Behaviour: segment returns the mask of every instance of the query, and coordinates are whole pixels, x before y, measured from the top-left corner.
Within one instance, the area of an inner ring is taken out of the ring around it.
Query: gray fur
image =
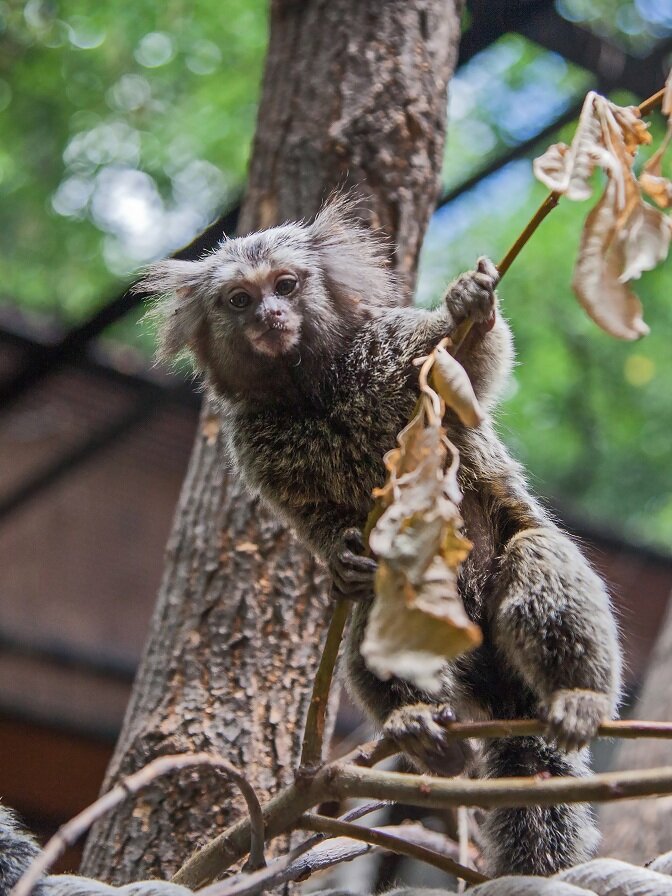
[[[39,852],[39,847],[33,837],[24,830],[11,810],[4,806],[0,805],[0,896],[7,896],[11,890]],[[40,896],[41,890],[41,884],[34,889],[35,896]]]
[[[216,253],[186,269],[171,268],[172,286],[182,298],[162,300],[170,315],[162,338],[167,351],[189,342],[213,393],[220,399],[229,449],[243,477],[333,570],[344,556],[345,532],[365,525],[373,488],[384,482],[383,456],[409,418],[417,396],[417,370],[412,363],[468,317],[478,323],[460,355],[482,406],[491,410],[507,380],[513,360],[511,335],[498,311],[493,329],[486,331],[495,307],[496,272],[487,260],[450,286],[439,309],[393,308],[396,288],[379,243],[361,226],[348,221],[348,209],[336,202],[323,210],[313,224],[291,224],[224,243]],[[585,774],[584,754],[561,752],[585,745],[603,716],[614,713],[620,685],[620,662],[616,632],[605,588],[580,552],[530,494],[522,470],[503,447],[488,416],[478,428],[467,430],[449,413],[446,421],[449,437],[460,450],[465,530],[475,546],[460,573],[460,589],[468,615],[484,629],[483,646],[446,665],[441,703],[447,703],[461,719],[544,717],[559,747],[550,747],[540,739],[503,741],[483,747],[476,759],[476,774]],[[567,806],[552,810],[521,809],[491,812],[486,826],[487,858],[493,872],[550,873],[589,856],[597,838],[587,809]],[[434,702],[399,679],[381,682],[365,668],[358,648],[368,615],[368,601],[355,607],[346,653],[349,680],[356,697],[381,725],[398,723],[404,707],[418,734],[418,704]],[[285,346],[271,358],[255,349],[252,312],[236,316],[216,297],[226,295],[230,277],[260,280],[260,309],[273,288],[273,271],[288,269],[295,273],[301,288],[282,305]],[[438,770],[452,767],[438,734],[434,758],[425,733],[438,728],[430,723],[422,729],[420,765]],[[187,302],[189,325],[178,335],[171,317],[176,303]],[[168,282],[164,263],[149,271],[146,283],[164,291]],[[352,571],[360,589],[365,566]],[[201,315],[195,338],[192,324]]]

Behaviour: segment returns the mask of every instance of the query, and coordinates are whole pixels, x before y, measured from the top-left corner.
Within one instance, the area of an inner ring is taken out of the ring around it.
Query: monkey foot
[[[471,750],[467,742],[451,739],[445,726],[447,722],[455,721],[455,714],[447,704],[416,704],[402,707],[392,712],[384,726],[384,734],[395,742],[404,753],[423,770],[436,775],[449,777],[461,773],[471,758]]]
[[[547,725],[546,738],[563,751],[570,752],[586,746],[594,737],[601,722],[610,717],[610,699],[606,694],[584,689],[556,690],[551,696],[546,707],[541,708],[540,716]]]

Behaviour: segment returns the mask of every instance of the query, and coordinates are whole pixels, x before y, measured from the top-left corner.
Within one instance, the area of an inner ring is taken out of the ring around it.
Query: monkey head
[[[285,367],[326,358],[341,349],[358,327],[380,310],[393,304],[396,286],[383,241],[353,217],[353,199],[336,197],[325,205],[312,223],[291,223],[222,242],[215,251],[196,261],[166,259],[151,266],[136,288],[160,296],[150,314],[159,320],[159,357],[172,357],[187,348],[217,391],[225,396],[238,395],[257,374],[271,377]]]

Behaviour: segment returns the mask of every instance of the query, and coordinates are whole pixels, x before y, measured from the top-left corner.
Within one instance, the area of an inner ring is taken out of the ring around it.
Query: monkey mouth
[[[287,352],[295,346],[298,340],[298,334],[293,328],[289,328],[286,324],[274,323],[262,332],[253,334],[250,339],[254,349],[260,353],[271,357],[281,355]]]

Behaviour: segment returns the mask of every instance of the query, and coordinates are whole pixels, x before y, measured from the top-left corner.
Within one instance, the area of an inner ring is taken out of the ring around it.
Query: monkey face
[[[221,289],[216,299],[213,316],[224,315],[227,319],[227,329],[236,328],[254,352],[273,358],[283,355],[296,347],[300,340],[302,319],[301,306],[301,296],[302,274],[292,269],[275,269],[267,263],[261,263],[245,271],[245,276],[229,280]]]
[[[242,395],[254,380],[255,395],[276,389],[275,367],[281,375],[285,367],[297,368],[304,360],[324,365],[329,358],[346,349],[354,331],[393,302],[398,286],[388,264],[386,244],[351,216],[355,205],[354,197],[337,196],[325,205],[312,223],[297,222],[223,241],[215,251],[195,261],[166,259],[151,266],[135,288],[159,295],[152,315],[159,320],[159,355],[168,360],[187,348],[199,368],[206,372],[217,392],[223,396]],[[305,362],[300,370],[308,371],[311,365]]]

